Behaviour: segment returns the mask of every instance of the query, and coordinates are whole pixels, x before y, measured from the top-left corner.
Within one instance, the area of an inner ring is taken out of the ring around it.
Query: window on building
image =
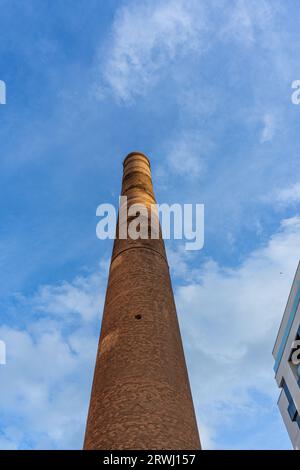
[[[291,421],[296,422],[300,430],[300,416],[298,412],[293,399],[287,386],[287,385],[283,379],[282,387],[284,391],[286,396],[289,403],[288,408],[287,410],[291,419]]]

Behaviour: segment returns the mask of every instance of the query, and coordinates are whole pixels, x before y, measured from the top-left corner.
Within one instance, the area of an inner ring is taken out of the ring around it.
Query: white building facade
[[[284,422],[293,445],[294,449],[300,450],[300,263],[299,263],[289,296],[287,304],[277,337],[273,351],[273,355],[275,362],[274,368],[276,381],[281,390],[278,405]]]

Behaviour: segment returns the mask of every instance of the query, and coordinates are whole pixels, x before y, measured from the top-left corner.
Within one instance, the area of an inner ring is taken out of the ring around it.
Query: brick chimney
[[[160,230],[158,239],[118,239],[118,221],[110,268],[100,337],[97,355],[84,443],[84,449],[124,450],[129,449],[165,450],[200,449],[200,443],[180,333],[164,244]],[[140,152],[132,152],[125,159],[123,165],[122,195],[127,197],[128,209],[132,204],[141,203],[148,207],[156,203],[152,185],[150,163],[148,158]]]

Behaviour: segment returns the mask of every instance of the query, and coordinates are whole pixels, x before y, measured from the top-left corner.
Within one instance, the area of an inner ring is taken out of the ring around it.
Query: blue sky
[[[73,1],[0,0],[0,79],[7,83],[7,105],[0,105],[0,248],[0,338],[7,344],[7,365],[0,367],[0,449],[81,448],[112,243],[96,239],[96,207],[103,202],[117,203],[121,180],[123,157],[132,150],[141,150],[151,158],[155,190],[158,202],[205,203],[205,245],[201,252],[185,252],[183,241],[166,243],[201,438],[206,449],[285,449],[291,447],[276,406],[278,392],[273,376],[271,351],[299,258],[300,228],[299,122],[300,107],[291,103],[291,82],[300,78],[299,10],[297,1],[257,0],[181,0]]]

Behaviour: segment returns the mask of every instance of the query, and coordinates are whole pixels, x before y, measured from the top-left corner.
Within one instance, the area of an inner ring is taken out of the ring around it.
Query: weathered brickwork
[[[152,449],[200,449],[200,444],[179,328],[163,240],[160,236],[159,240],[115,240],[109,276],[103,318],[95,369],[84,445],[84,449]],[[128,155],[124,161],[124,171],[122,189],[122,194],[128,196],[128,205],[139,202],[150,204],[155,202],[151,179],[150,164],[146,156],[139,153],[133,153]]]

